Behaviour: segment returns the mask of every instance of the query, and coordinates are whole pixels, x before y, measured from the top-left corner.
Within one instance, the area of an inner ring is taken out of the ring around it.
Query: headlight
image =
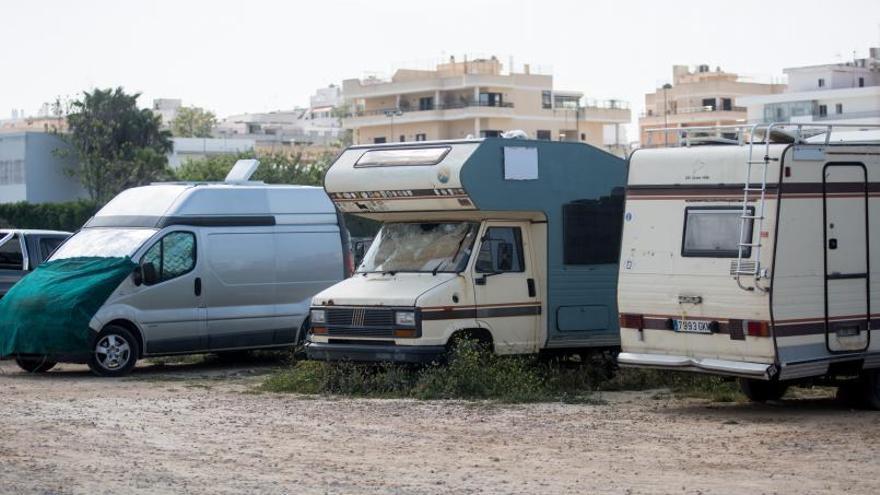
[[[414,312],[410,311],[400,311],[395,313],[395,319],[396,325],[401,326],[415,326],[415,317]]]
[[[326,314],[325,310],[319,309],[312,309],[310,313],[310,320],[311,325],[320,324],[326,324]]]

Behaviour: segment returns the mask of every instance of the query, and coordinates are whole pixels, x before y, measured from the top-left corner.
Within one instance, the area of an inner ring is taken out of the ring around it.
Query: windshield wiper
[[[454,261],[457,257],[461,250],[464,242],[473,229],[473,226],[469,226],[468,231],[464,234],[459,242],[456,250],[451,259]],[[439,269],[447,260],[442,260],[432,271],[432,275],[435,277]]]

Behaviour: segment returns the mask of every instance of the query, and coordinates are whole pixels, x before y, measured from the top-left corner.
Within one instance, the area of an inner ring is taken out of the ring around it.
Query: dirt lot
[[[549,404],[497,405],[478,403],[316,398],[253,392],[273,364],[222,365],[209,363],[139,367],[133,376],[119,381],[91,377],[85,367],[68,365],[43,376],[25,375],[9,362],[1,362],[0,375],[0,493],[426,493],[704,493],[728,494],[789,493],[880,493],[880,413],[847,410],[823,396],[790,400],[769,407],[746,404],[710,404],[703,401],[672,399],[660,392],[603,393],[594,405]]]

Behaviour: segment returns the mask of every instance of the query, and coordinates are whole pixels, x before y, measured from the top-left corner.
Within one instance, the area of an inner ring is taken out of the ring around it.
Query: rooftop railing
[[[514,104],[510,102],[489,102],[468,100],[468,101],[447,103],[412,107],[396,107],[357,111],[347,114],[346,117],[385,116],[397,116],[406,113],[441,110],[461,109],[472,107],[484,107],[513,108]]]

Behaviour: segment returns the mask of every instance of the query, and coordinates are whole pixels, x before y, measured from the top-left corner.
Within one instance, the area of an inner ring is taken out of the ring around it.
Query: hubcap
[[[97,361],[104,369],[111,370],[115,370],[123,367],[128,363],[131,356],[131,351],[128,342],[123,338],[115,334],[108,334],[99,340],[96,346],[95,351]]]

